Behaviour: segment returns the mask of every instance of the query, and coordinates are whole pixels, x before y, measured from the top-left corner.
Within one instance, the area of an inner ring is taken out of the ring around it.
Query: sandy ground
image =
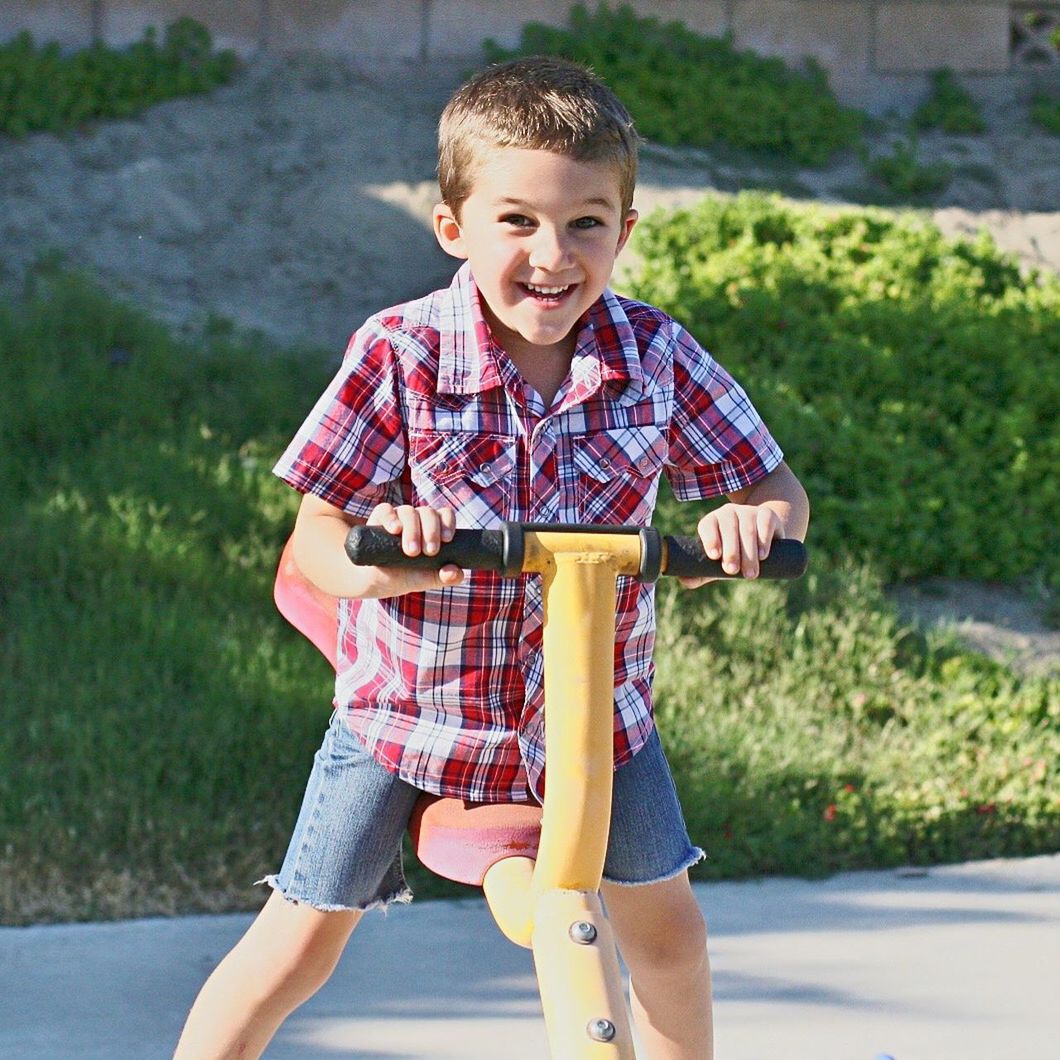
[[[89,267],[106,285],[181,326],[197,327],[214,313],[261,333],[262,341],[303,342],[341,350],[349,334],[368,313],[447,282],[455,264],[437,248],[428,223],[437,188],[433,177],[435,122],[445,98],[466,72],[466,64],[364,69],[342,60],[305,56],[284,61],[259,61],[211,97],[172,101],[130,121],[107,124],[66,136],[35,135],[18,142],[0,137],[0,226],[4,245],[0,282],[12,286],[41,253],[59,254],[75,265]],[[990,131],[978,137],[924,136],[920,145],[925,160],[945,158],[955,166],[955,179],[930,212],[944,230],[958,235],[984,229],[1029,266],[1060,270],[1060,138],[1035,130],[1026,117],[1027,83],[998,77],[976,83]],[[643,212],[749,186],[776,187],[797,198],[839,202],[862,199],[869,190],[861,162],[851,152],[823,171],[768,168],[722,153],[665,151],[648,147],[635,205]],[[1035,669],[1054,666],[1060,657],[1059,634],[1045,628],[1033,603],[1012,594],[971,591],[952,583],[919,613],[935,619],[981,623],[1030,641],[980,636],[976,646]],[[896,134],[896,120],[874,131],[872,149],[881,150]]]

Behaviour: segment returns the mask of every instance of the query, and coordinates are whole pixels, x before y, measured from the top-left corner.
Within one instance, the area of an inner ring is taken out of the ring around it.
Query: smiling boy
[[[457,526],[485,527],[509,520],[647,525],[663,473],[681,500],[726,495],[729,501],[698,523],[705,550],[730,572],[754,578],[775,537],[803,538],[809,516],[805,495],[744,392],[680,325],[655,308],[618,297],[607,288],[616,257],[633,231],[637,140],[628,114],[610,90],[584,69],[559,60],[534,58],[493,67],[472,79],[449,101],[438,131],[441,200],[433,214],[440,246],[464,262],[449,288],[375,315],[354,335],[342,367],[277,465],[277,473],[304,494],[292,544],[304,576],[341,601],[335,712],[314,767],[289,849],[264,910],[206,983],[187,1021],[178,1057],[258,1056],[285,1017],[326,980],[364,910],[410,898],[401,872],[400,839],[421,790],[480,801],[525,801],[540,797],[544,783],[541,586],[535,575],[512,580],[446,565],[439,572],[352,567],[342,547],[350,525],[367,522],[400,534],[406,554],[435,553]],[[688,870],[703,854],[689,838],[651,714],[654,615],[652,587],[621,578],[616,616],[614,800],[602,891],[631,980],[632,1011],[648,1057],[703,1060],[713,1053],[705,924],[689,885]]]
[[[461,204],[440,203],[434,210],[435,231],[442,247],[451,254],[468,260],[477,283],[483,312],[495,340],[549,408],[570,368],[577,334],[576,323],[599,298],[610,279],[616,256],[630,235],[638,215],[622,201],[613,166],[606,161],[582,161],[541,150],[511,147],[485,151],[475,167],[475,185]]]

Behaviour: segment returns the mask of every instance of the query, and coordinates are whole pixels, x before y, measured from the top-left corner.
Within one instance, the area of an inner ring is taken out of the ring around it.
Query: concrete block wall
[[[955,70],[977,73],[999,72],[1007,69],[1009,61],[1009,4],[975,0],[953,3],[946,0],[892,0],[877,5],[875,16],[875,68],[882,73],[919,71],[947,66]]]
[[[266,51],[317,49],[371,59],[420,60],[474,55],[485,37],[514,45],[524,21],[535,20],[558,25],[565,23],[572,0],[226,0],[225,4],[205,0],[5,0],[0,6],[0,40],[27,28],[39,39],[53,39],[68,47],[81,46],[96,38],[117,46],[139,38],[147,25],[162,25],[185,14],[208,24],[219,46],[233,48],[245,55]],[[732,34],[736,45],[797,63],[810,56],[826,67],[839,96],[857,96],[860,83],[877,76],[920,74],[945,65],[961,73],[999,73],[1009,69],[1011,0],[630,0],[637,12],[666,20],[679,19],[697,31],[709,35]],[[1042,7],[1060,9],[1060,0],[1043,0]]]

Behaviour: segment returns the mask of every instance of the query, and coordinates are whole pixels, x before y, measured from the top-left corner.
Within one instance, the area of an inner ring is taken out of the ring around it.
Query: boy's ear
[[[435,205],[433,212],[433,224],[436,237],[440,245],[445,252],[457,258],[466,259],[468,255],[464,245],[461,227],[451,208],[443,202]]]
[[[627,213],[623,221],[617,248],[616,253],[622,250],[626,244],[639,218],[638,210],[630,209]]]

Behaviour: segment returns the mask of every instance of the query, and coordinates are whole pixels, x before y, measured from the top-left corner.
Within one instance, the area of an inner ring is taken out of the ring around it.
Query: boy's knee
[[[318,938],[312,937],[302,941],[300,945],[291,952],[289,962],[285,971],[288,977],[299,981],[314,992],[325,984],[335,969],[341,956],[343,947],[331,938]]]
[[[694,974],[707,960],[707,929],[705,920],[697,905],[692,903],[666,911],[650,932],[639,933],[623,954],[632,972],[683,976]]]
[[[266,976],[279,989],[309,996],[325,984],[336,967],[351,933],[359,918],[359,913],[323,913],[306,907],[276,902],[269,912],[268,922],[260,925],[265,942],[263,948],[256,951],[256,958],[262,961]]]

